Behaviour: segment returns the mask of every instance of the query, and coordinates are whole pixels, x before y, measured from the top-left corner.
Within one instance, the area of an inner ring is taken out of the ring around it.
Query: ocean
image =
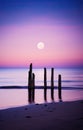
[[[59,69],[55,68],[54,71],[54,85],[57,89],[58,85],[58,75],[61,74],[62,78],[62,101],[68,101],[79,100],[83,100],[83,69],[77,68],[79,69],[74,68],[76,69],[65,68],[67,69]],[[25,68],[3,68],[1,69],[0,70],[0,88],[4,86],[5,86],[5,88],[9,86],[9,87],[16,86],[20,86],[24,87],[28,85],[28,72],[29,70]],[[25,105],[29,104],[28,99],[28,90],[26,89],[14,89],[16,88],[10,89],[2,89],[4,88],[0,89],[0,109],[1,109],[18,106]],[[35,86],[38,86],[38,88],[44,85],[44,70],[42,69],[33,69],[33,73],[35,74]],[[43,103],[45,102],[44,97],[44,90],[42,89],[36,89],[35,92],[35,103]],[[51,82],[51,69],[47,69],[47,85],[50,86]],[[49,88],[47,91],[47,102],[51,102],[52,101],[51,96],[51,92]],[[60,101],[58,99],[58,90],[56,89],[54,89],[54,101],[56,102]]]

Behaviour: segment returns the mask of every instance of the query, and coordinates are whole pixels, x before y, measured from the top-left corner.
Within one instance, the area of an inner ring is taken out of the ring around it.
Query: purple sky
[[[24,66],[22,67],[27,66],[31,62],[37,67],[44,66],[48,66],[67,67],[72,66],[70,67],[77,66],[82,66],[83,62],[83,49],[82,26],[83,28],[82,5],[81,0],[34,0],[11,0],[13,1],[7,0],[0,0],[0,52],[0,66],[3,67],[7,67],[12,66],[10,67],[20,66],[18,67]],[[40,50],[37,47],[38,42],[44,42],[45,45],[44,49]]]

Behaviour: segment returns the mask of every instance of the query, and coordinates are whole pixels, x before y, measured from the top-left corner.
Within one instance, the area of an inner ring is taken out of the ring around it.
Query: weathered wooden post
[[[35,74],[33,72],[32,76],[33,74],[33,88],[35,88]]]
[[[51,68],[51,99],[54,100],[54,68]]]
[[[44,68],[44,88],[47,88],[47,77],[46,68]]]
[[[46,68],[44,68],[44,97],[45,103],[47,100],[47,75]]]
[[[32,93],[32,102],[34,102],[35,96],[35,74],[33,72],[33,80]]]
[[[61,94],[61,75],[59,73],[58,78],[58,95],[60,101],[62,99]]]
[[[51,87],[55,88],[54,87],[54,68],[51,68]]]
[[[31,102],[31,72],[29,70],[28,75],[28,101]]]
[[[33,84],[33,77],[34,77],[32,73],[32,64],[31,62],[28,74],[28,99],[31,104],[32,100],[32,98],[33,92],[32,94]]]
[[[30,71],[32,74],[32,62],[30,65]]]
[[[31,87],[32,75],[32,64],[31,62],[28,74],[28,87]]]

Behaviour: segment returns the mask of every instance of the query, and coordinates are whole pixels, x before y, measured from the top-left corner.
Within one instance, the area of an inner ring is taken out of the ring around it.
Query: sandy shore
[[[0,130],[83,130],[83,101],[75,101],[71,102],[66,102],[52,103],[38,104],[34,104],[20,107],[7,109],[3,110],[0,110]]]

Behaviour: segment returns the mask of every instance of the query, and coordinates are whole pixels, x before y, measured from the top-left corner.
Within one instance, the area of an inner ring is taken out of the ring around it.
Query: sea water
[[[54,85],[57,89],[58,83],[58,75],[61,74],[62,78],[62,101],[66,101],[81,100],[83,99],[83,69],[77,68],[79,69],[69,69],[71,68],[63,69],[56,69],[55,67],[54,72]],[[29,70],[25,68],[7,68],[3,69],[5,68],[1,69],[0,70],[0,87],[4,86],[8,87],[8,86],[12,87],[13,86],[21,86],[23,87],[28,85],[28,72]],[[14,89],[0,89],[0,109],[12,107],[18,106],[25,105],[29,104],[28,99],[28,90],[26,89],[16,89],[12,88]],[[33,73],[35,74],[35,86],[37,86],[39,87],[44,85],[44,70],[42,69],[33,69]],[[42,89],[36,89],[35,92],[35,103],[43,103],[45,102],[44,95],[44,90]],[[50,86],[51,82],[51,69],[47,69],[47,85]],[[47,102],[51,102],[52,101],[51,96],[51,92],[49,88],[47,91]],[[59,101],[58,98],[58,90],[56,89],[54,89],[54,100],[55,102]]]

